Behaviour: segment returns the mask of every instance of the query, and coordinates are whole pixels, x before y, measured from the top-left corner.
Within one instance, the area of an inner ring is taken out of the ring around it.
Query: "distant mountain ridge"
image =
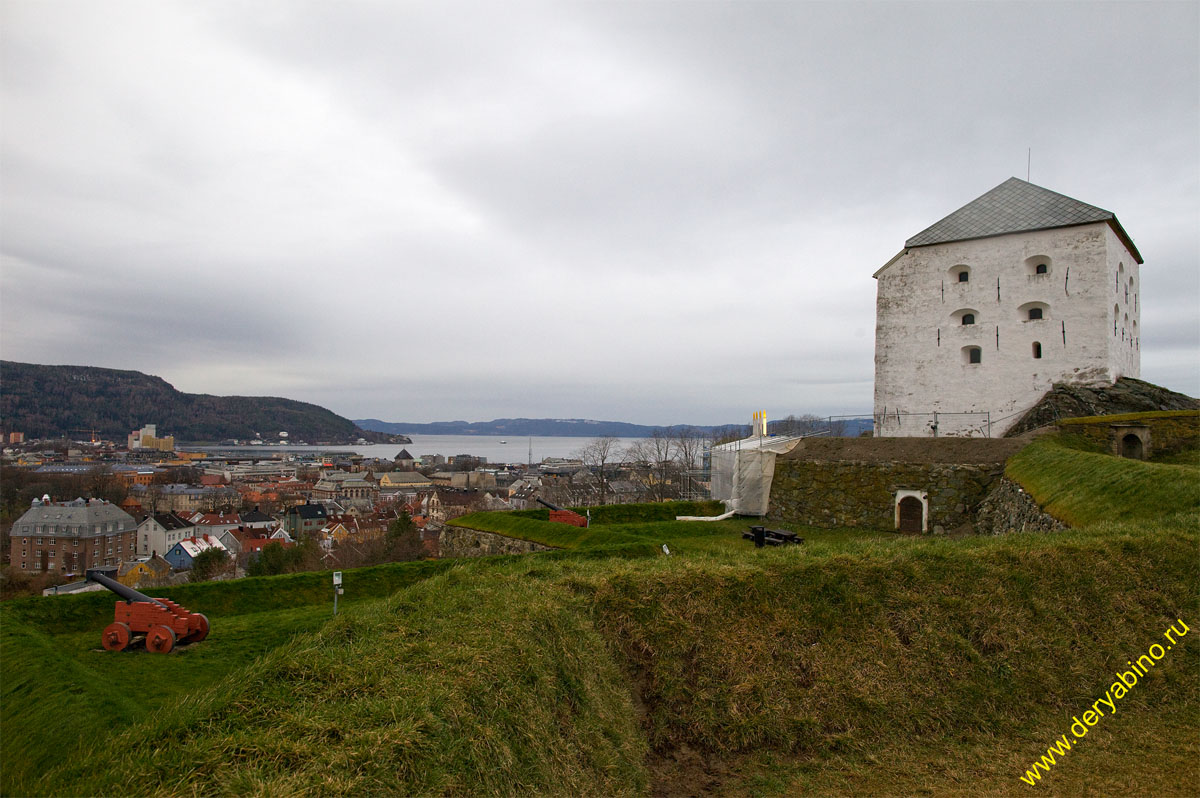
[[[5,432],[20,431],[28,438],[77,437],[93,430],[101,438],[122,442],[131,431],[155,423],[160,436],[174,436],[178,442],[218,441],[226,439],[252,439],[257,435],[268,441],[278,440],[279,432],[287,432],[291,442],[350,444],[360,438],[375,442],[388,442],[389,436],[359,428],[354,422],[317,405],[278,397],[219,396],[181,393],[162,378],[133,371],[84,366],[56,366],[0,361],[0,424]]]
[[[490,421],[473,422],[459,421],[424,423],[386,422],[376,419],[358,419],[354,422],[364,429],[393,434],[521,436],[581,437],[592,438],[601,437],[642,438],[649,437],[657,430],[672,433],[689,426],[705,436],[727,432],[734,428],[749,428],[745,425],[685,425],[655,426],[613,421],[601,421],[586,419],[552,419],[504,418]],[[857,435],[863,428],[870,429],[870,418],[847,421],[852,430],[842,434]]]
[[[673,427],[656,427],[616,421],[599,421],[587,419],[548,419],[508,418],[477,422],[457,421],[422,423],[400,422],[387,422],[376,419],[359,419],[354,422],[364,429],[394,434],[521,436],[585,437],[591,438],[609,436],[616,437],[641,438],[649,436],[656,428],[669,431],[686,425],[677,425]],[[696,427],[704,433],[713,428]]]

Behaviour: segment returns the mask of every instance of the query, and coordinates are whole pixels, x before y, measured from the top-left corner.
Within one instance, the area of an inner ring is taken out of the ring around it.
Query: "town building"
[[[14,568],[27,572],[55,572],[71,574],[83,573],[88,567],[115,566],[134,555],[136,546],[137,524],[132,516],[107,501],[80,498],[67,502],[52,502],[47,496],[33,502],[31,507],[14,523],[10,533],[10,562]]]
[[[236,490],[229,487],[194,486],[188,484],[175,483],[163,485],[131,485],[131,492],[143,506],[155,512],[161,511],[182,512],[189,513],[237,503],[240,499]]]
[[[327,513],[325,507],[320,504],[307,503],[288,508],[283,517],[283,530],[293,539],[298,540],[305,536],[312,536],[319,532],[327,523]]]
[[[164,554],[177,543],[196,534],[195,524],[173,513],[157,513],[146,516],[137,526],[137,555],[143,557]]]
[[[874,418],[876,436],[1000,436],[1057,383],[1099,384],[1140,375],[1140,253],[1113,213],[1013,177],[906,241],[905,248],[875,273],[877,292]]]
[[[121,583],[136,590],[140,590],[144,587],[158,586],[166,583],[170,577],[171,571],[170,564],[162,557],[157,555],[127,561],[121,564],[117,572],[116,580]]]
[[[145,449],[169,452],[174,450],[175,441],[172,435],[162,438],[157,437],[155,424],[145,425],[141,430],[135,430],[128,435],[127,448],[131,450]]]
[[[398,470],[405,471],[412,470],[416,464],[416,459],[409,453],[407,449],[402,449],[395,457],[393,461],[394,467]]]
[[[321,473],[321,477],[312,490],[312,498],[317,501],[336,502],[344,506],[351,506],[366,510],[372,506],[378,493],[378,486],[368,478],[371,476],[356,472],[330,471]]]
[[[383,493],[413,493],[420,490],[426,490],[432,487],[432,483],[428,477],[418,471],[394,471],[381,474],[379,478],[379,490]]]
[[[214,536],[204,534],[198,537],[191,537],[180,541],[168,550],[163,557],[175,571],[189,570],[193,567],[194,559],[202,552],[209,549],[217,549],[224,552],[228,555],[229,553]]]

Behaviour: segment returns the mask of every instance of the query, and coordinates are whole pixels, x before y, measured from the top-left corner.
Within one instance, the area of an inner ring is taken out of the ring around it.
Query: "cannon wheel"
[[[192,617],[197,618],[196,628],[187,635],[182,642],[190,643],[195,642],[199,642],[205,639],[209,632],[209,623],[207,617],[200,613],[192,613]]]
[[[129,626],[122,622],[113,622],[106,627],[102,634],[102,644],[105,649],[111,651],[119,651],[125,649],[131,640],[132,634]]]
[[[160,625],[151,627],[146,638],[146,648],[156,653],[168,653],[173,649],[176,641],[176,636],[174,630],[166,626]]]

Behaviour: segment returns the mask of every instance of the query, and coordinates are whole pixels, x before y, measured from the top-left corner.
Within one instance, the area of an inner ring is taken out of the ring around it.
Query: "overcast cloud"
[[[920,230],[1011,176],[1024,177],[1032,147],[1031,182],[1115,212],[1142,252],[1142,378],[1200,395],[1200,5],[1193,3],[1047,3],[553,2],[549,3],[221,2],[2,0],[0,24],[0,349],[5,360],[140,369],[190,392],[284,396],[318,403],[348,417],[424,421],[512,416],[597,418],[661,424],[747,421],[751,413],[870,413],[872,399],[875,283],[871,275]]]

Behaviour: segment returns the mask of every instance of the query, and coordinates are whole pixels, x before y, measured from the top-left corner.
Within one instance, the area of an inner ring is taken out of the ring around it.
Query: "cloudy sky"
[[[437,2],[2,0],[0,6],[0,355],[9,360],[133,369],[161,376],[185,392],[287,396],[321,404],[347,417],[421,421],[519,416],[600,418],[657,424],[747,421],[751,413],[870,413],[872,397],[875,271],[920,230],[1030,165],[1032,182],[1115,212],[1143,254],[1143,378],[1200,395],[1200,4],[1180,3]]]

